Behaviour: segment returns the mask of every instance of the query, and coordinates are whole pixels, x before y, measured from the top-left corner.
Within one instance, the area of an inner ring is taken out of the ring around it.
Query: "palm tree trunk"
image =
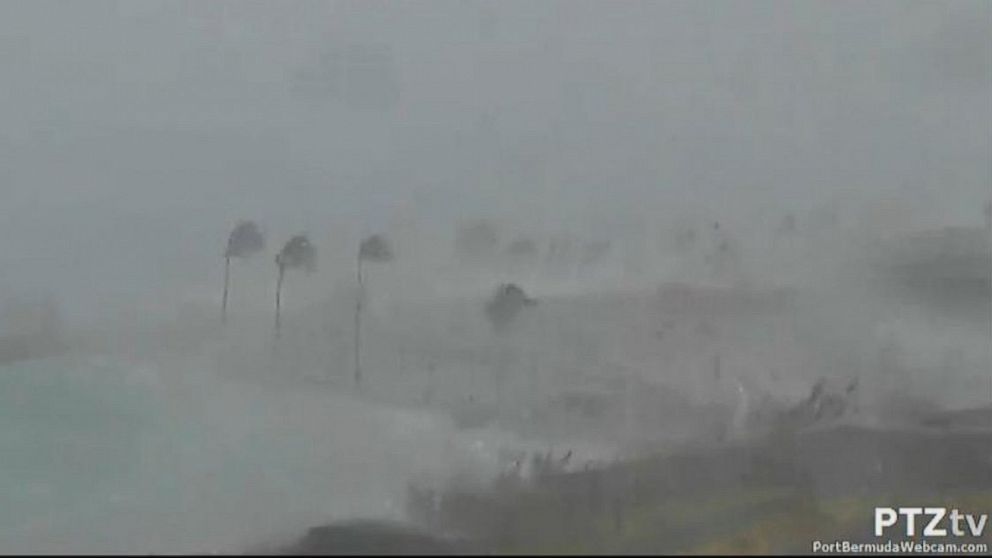
[[[279,340],[281,329],[281,290],[283,282],[285,268],[281,264],[279,267],[276,291],[275,310],[275,323],[274,330],[275,338]]]
[[[224,280],[224,284],[222,304],[222,323],[227,324],[227,309],[229,289],[229,277],[230,257],[226,255],[225,259]]]
[[[356,387],[360,385],[362,373],[361,368],[361,318],[362,306],[364,295],[364,289],[362,271],[362,258],[359,254],[357,261],[357,275],[358,291],[354,321],[354,379]]]

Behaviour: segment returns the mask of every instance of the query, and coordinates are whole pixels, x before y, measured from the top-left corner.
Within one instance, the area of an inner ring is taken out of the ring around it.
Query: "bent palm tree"
[[[229,237],[225,254],[224,286],[222,304],[222,323],[227,324],[227,309],[229,289],[229,273],[231,258],[247,258],[263,250],[265,246],[264,236],[258,226],[253,221],[240,221],[232,231]]]
[[[382,235],[373,235],[363,240],[360,244],[357,257],[357,279],[359,290],[356,304],[355,321],[354,374],[355,384],[359,385],[361,381],[361,315],[364,295],[363,266],[364,261],[383,263],[391,261],[394,257],[392,249]]]
[[[275,315],[275,337],[279,339],[281,326],[281,292],[285,271],[289,269],[302,269],[308,274],[314,272],[316,268],[316,250],[307,237],[301,234],[293,237],[286,243],[275,259],[278,270],[278,274],[276,290]]]

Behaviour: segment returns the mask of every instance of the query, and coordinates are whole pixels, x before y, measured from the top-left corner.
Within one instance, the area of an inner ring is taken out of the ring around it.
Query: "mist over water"
[[[310,527],[352,518],[406,519],[410,484],[483,486],[532,451],[566,455],[576,470],[640,454],[747,440],[765,413],[803,403],[821,378],[839,391],[857,378],[857,425],[891,426],[931,412],[979,408],[992,404],[992,227],[982,207],[992,199],[992,9],[987,2],[786,3],[508,1],[504,2],[62,2],[24,0],[0,5],[0,283],[0,549],[6,552],[142,553],[235,552],[297,538]],[[227,234],[243,218],[260,225],[265,249],[230,262],[227,324],[220,323]],[[316,269],[288,268],[280,293],[281,329],[275,339],[276,254],[292,236],[303,234],[316,249]],[[500,286],[512,282],[534,299],[499,328],[485,310]],[[394,256],[362,260],[362,286],[357,285],[358,245],[374,233],[386,238]],[[360,295],[362,384],[355,385],[355,312]],[[57,336],[36,325],[36,308],[56,315]]]
[[[351,517],[403,518],[406,482],[413,478],[470,473],[480,475],[496,471],[495,442],[515,442],[511,436],[485,432],[459,433],[445,417],[422,411],[384,408],[332,393],[219,382],[204,362],[185,360],[170,366],[95,359],[75,361],[45,360],[11,368],[4,378],[5,461],[3,487],[6,503],[2,520],[5,550],[30,553],[89,552],[137,553],[242,552],[251,545],[291,539],[308,525]]]

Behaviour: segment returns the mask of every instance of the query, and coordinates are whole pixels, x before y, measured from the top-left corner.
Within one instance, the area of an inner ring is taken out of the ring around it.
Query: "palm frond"
[[[287,242],[276,257],[276,264],[285,269],[302,269],[309,273],[315,272],[316,267],[316,250],[306,235],[301,234],[293,237]]]
[[[251,221],[240,221],[232,231],[229,237],[225,253],[225,257],[232,258],[244,258],[249,257],[263,250],[265,246],[265,241],[264,236],[257,224]]]
[[[363,240],[360,244],[359,251],[359,258],[366,261],[379,262],[386,262],[390,261],[395,257],[391,247],[385,238],[380,235],[373,235]]]

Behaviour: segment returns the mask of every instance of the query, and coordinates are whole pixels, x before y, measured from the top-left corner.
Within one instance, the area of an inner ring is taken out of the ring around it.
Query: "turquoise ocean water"
[[[0,367],[0,552],[149,553],[232,552],[257,543],[299,534],[313,524],[351,516],[400,517],[406,482],[417,475],[452,472],[452,466],[483,467],[494,459],[485,442],[460,434],[446,421],[425,413],[376,407],[346,397],[304,389],[278,390],[215,380],[200,370],[201,363],[172,364],[167,367],[108,359],[52,358]]]

